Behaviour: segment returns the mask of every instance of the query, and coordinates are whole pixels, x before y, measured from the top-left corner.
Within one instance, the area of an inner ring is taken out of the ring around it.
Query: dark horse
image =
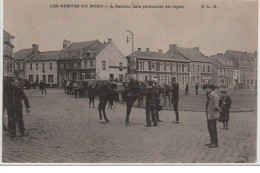
[[[132,107],[133,107],[133,104],[141,93],[142,93],[143,88],[145,87],[145,83],[143,82],[139,82],[135,80],[131,79],[130,82],[126,83],[125,84],[125,89],[122,94],[123,100],[124,103],[125,101],[127,106],[126,115],[126,125],[130,124],[129,119]]]
[[[97,94],[99,98],[99,103],[98,107],[100,119],[101,124],[102,123],[106,123],[103,121],[103,117],[104,116],[105,121],[108,123],[109,121],[106,115],[106,113],[105,111],[106,105],[109,99],[116,99],[118,93],[114,90],[117,89],[117,84],[116,84],[112,82],[106,81],[98,81],[97,84]],[[103,116],[102,117],[102,112],[103,114]]]

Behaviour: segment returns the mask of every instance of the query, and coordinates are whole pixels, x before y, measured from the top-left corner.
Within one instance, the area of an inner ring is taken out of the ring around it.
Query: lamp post
[[[131,38],[128,38],[128,36],[127,36],[127,40],[126,40],[128,44],[129,39],[130,40],[132,40],[132,54],[134,50],[134,36],[133,32],[132,32],[128,30],[125,30],[131,34]]]

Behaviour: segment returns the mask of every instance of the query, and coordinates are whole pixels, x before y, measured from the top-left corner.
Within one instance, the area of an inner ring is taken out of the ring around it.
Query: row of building
[[[59,85],[64,80],[80,80],[84,79],[91,80],[112,80],[123,81],[127,80],[129,76],[134,76],[137,80],[144,81],[151,80],[155,75],[161,83],[169,83],[172,77],[176,77],[181,87],[184,87],[188,82],[190,86],[201,85],[210,82],[222,87],[229,88],[233,88],[239,84],[243,84],[245,88],[256,88],[257,84],[257,52],[252,53],[230,50],[216,55],[206,56],[201,53],[198,47],[192,48],[188,48],[180,47],[175,44],[169,45],[169,49],[164,53],[160,48],[157,52],[152,51],[148,48],[142,52],[141,48],[125,57],[110,38],[107,42],[101,42],[97,40],[82,42],[72,42],[68,40],[63,40],[63,46],[62,50],[41,52],[37,44],[33,44],[31,48],[19,50],[18,52],[13,53],[14,46],[12,41],[15,37],[4,30],[4,76],[15,76],[21,79],[26,79],[32,82],[38,82],[43,79],[47,84]]]

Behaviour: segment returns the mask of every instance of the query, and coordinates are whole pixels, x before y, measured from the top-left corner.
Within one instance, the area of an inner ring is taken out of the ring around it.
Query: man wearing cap
[[[207,87],[206,88],[207,99],[206,106],[206,113],[208,129],[210,136],[210,142],[209,144],[205,144],[205,146],[209,146],[207,147],[212,148],[218,147],[217,126],[216,128],[217,120],[219,117],[219,112],[221,112],[222,111],[220,107],[219,106],[219,97],[215,91],[215,87],[213,84],[209,84],[205,86]]]
[[[178,109],[179,93],[179,83],[176,82],[176,77],[173,77],[172,80],[172,98],[171,102],[173,103],[173,107],[175,112],[176,117],[176,121],[173,121],[173,123],[178,124],[179,122],[179,116]]]
[[[18,123],[19,129],[21,134],[23,135],[24,133],[25,128],[24,127],[23,117],[22,106],[22,100],[24,100],[27,114],[28,112],[29,114],[30,110],[29,102],[26,96],[21,88],[19,88],[18,81],[14,79],[12,79],[10,88],[8,88],[4,91],[6,95],[5,99],[4,100],[4,104],[7,111],[8,117],[8,135],[12,138],[14,138],[16,135],[16,123]]]
[[[227,95],[227,91],[223,90],[221,91],[222,95],[219,101],[219,105],[222,110],[222,113],[221,111],[220,116],[223,122],[223,129],[226,129],[227,131],[228,127],[229,116],[229,112],[231,105],[232,101],[230,97],[230,96]]]
[[[156,86],[154,81],[149,81],[148,85],[144,91],[144,95],[146,96],[146,104],[145,108],[146,114],[147,127],[151,127],[151,116],[153,121],[153,126],[157,126],[158,125],[157,121],[156,112],[155,114],[156,108]]]

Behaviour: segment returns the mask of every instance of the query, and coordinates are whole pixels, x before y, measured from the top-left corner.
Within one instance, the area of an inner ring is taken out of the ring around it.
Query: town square
[[[1,81],[1,110],[2,114],[1,121],[2,128],[1,159],[3,165],[16,164],[99,164],[103,165],[116,164],[145,165],[218,164],[253,165],[259,162],[258,158],[257,131],[258,127],[257,108],[258,86],[257,1],[231,1],[193,2],[186,0],[178,1],[148,1],[142,2],[135,0],[123,3],[116,0],[98,2],[96,6],[91,0],[54,1],[21,0],[18,4],[15,0],[5,0],[3,4],[4,16],[2,33],[3,39],[3,51]]]

